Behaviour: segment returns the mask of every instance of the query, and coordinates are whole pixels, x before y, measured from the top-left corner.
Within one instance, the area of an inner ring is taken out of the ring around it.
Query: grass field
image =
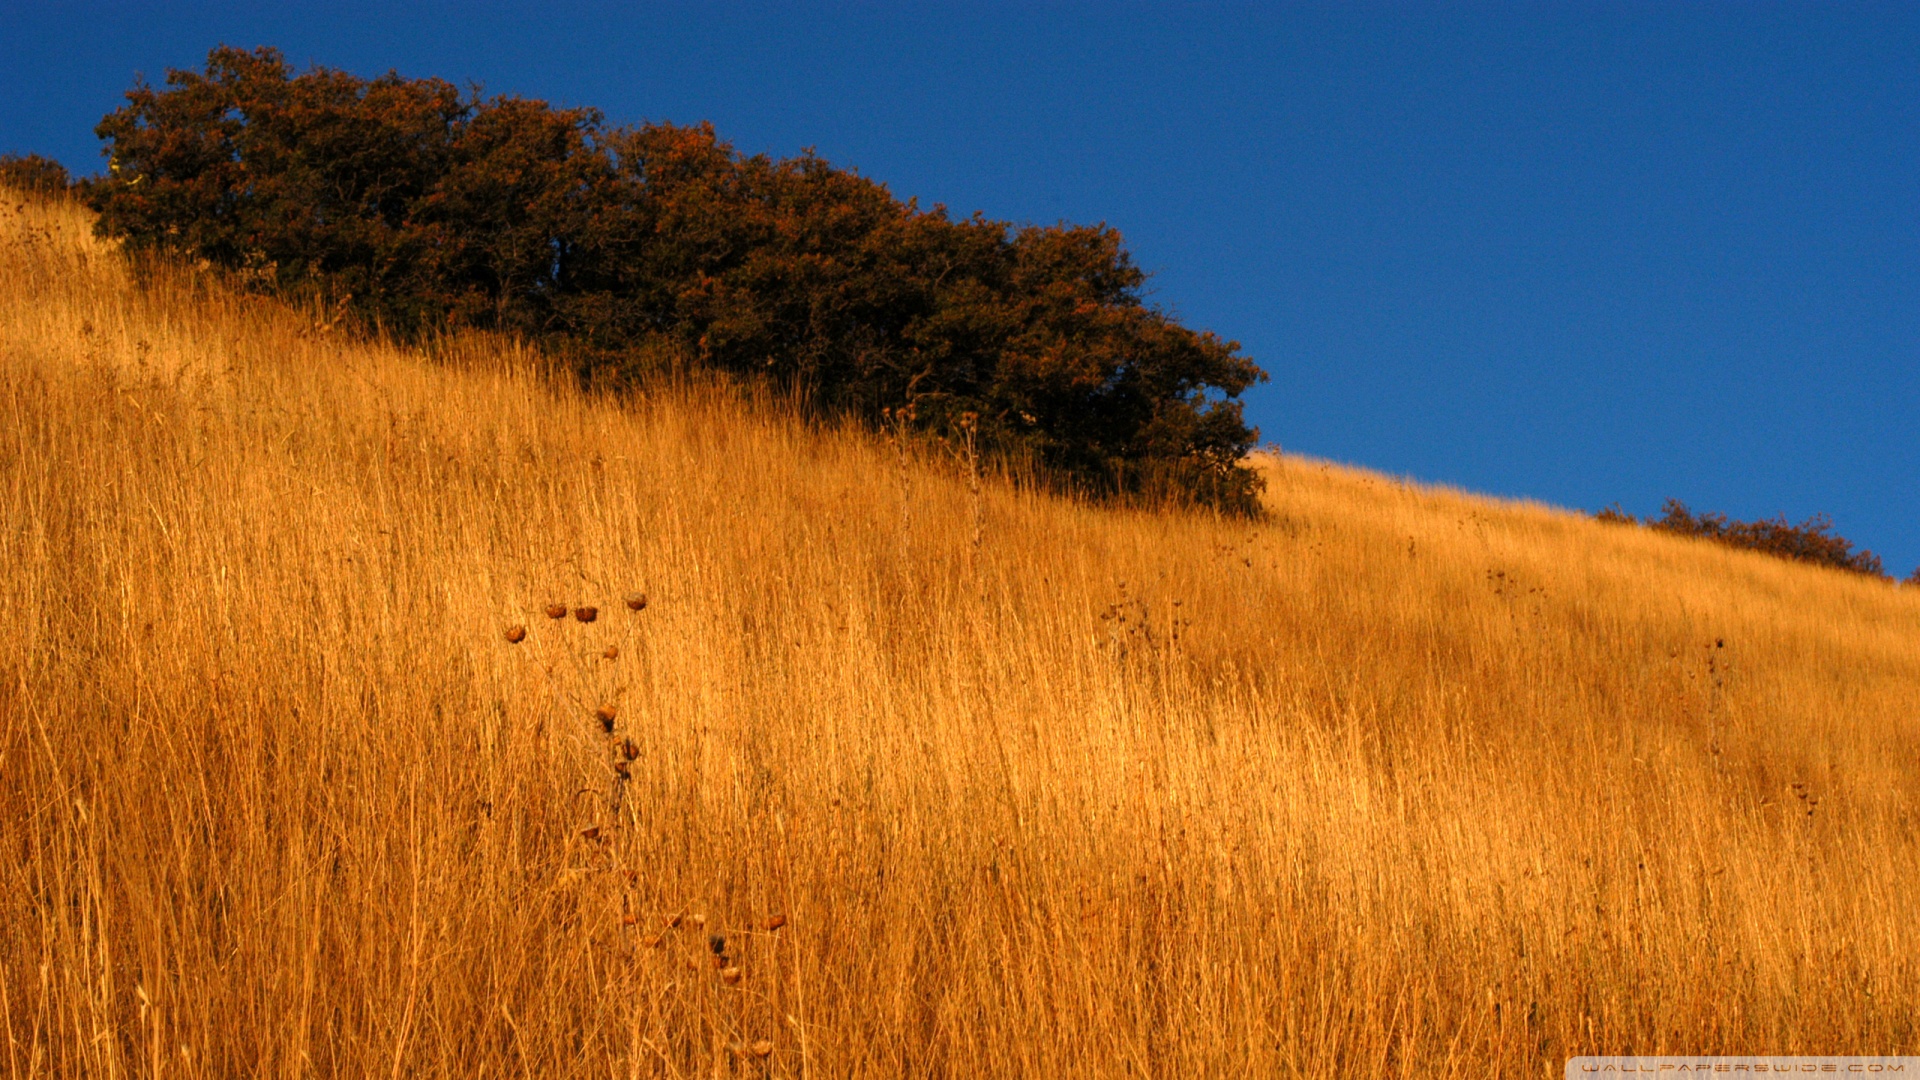
[[[1267,462],[1269,519],[1255,523],[1085,506],[968,475],[950,453],[801,424],[775,402],[693,380],[623,402],[580,394],[498,341],[454,341],[435,356],[342,338],[318,319],[175,268],[136,280],[75,206],[8,197],[0,214],[0,1071],[7,1076],[891,1077],[1556,1076],[1571,1053],[1920,1053],[1920,591],[1293,457]]]

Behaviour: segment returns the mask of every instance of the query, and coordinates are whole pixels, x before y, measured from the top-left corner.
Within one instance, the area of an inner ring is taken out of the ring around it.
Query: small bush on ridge
[[[1679,535],[1709,539],[1728,546],[1767,553],[1782,558],[1836,568],[1873,577],[1887,578],[1881,558],[1868,550],[1854,551],[1850,541],[1834,533],[1831,519],[1818,514],[1795,526],[1782,517],[1745,522],[1730,520],[1725,514],[1712,512],[1695,514],[1681,500],[1667,499],[1661,516],[1644,521],[1649,528]],[[1593,515],[1600,521],[1621,524],[1640,524],[1639,520],[1614,504]],[[1916,570],[1909,583],[1920,584],[1920,568]]]
[[[71,184],[68,170],[58,162],[37,154],[0,153],[0,186],[43,194],[54,194],[65,192]]]

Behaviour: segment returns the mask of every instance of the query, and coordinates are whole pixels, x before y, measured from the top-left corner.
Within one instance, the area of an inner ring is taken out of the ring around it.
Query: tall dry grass
[[[0,221],[0,1066],[8,1076],[1543,1076],[1580,1052],[1919,1052],[1920,591],[1287,457],[1269,464],[1271,520],[1258,524],[1092,508],[969,479],[936,451],[810,428],[747,394],[690,385],[620,404],[542,381],[508,346],[455,342],[436,359],[318,332],[315,319],[169,269],[137,282],[73,206],[10,198]],[[549,603],[598,607],[596,621],[546,618]]]

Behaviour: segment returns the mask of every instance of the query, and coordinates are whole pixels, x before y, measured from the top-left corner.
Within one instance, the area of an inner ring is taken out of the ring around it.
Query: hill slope
[[[0,993],[7,1075],[1147,1075],[1544,1075],[1579,1052],[1918,1052],[1920,591],[1287,457],[1267,464],[1273,519],[1260,525],[1089,508],[987,482],[976,496],[952,462],[852,432],[813,431],[741,393],[694,385],[621,406],[543,382],[499,344],[453,343],[439,359],[329,337],[308,316],[168,270],[138,287],[76,209],[13,199],[0,214]],[[598,606],[595,622],[545,617],[550,602]]]

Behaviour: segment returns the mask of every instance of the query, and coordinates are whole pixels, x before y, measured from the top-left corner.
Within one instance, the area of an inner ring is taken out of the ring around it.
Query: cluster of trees
[[[138,83],[97,129],[110,159],[107,174],[82,185],[104,232],[133,248],[186,253],[292,293],[316,293],[401,336],[472,326],[533,337],[592,376],[634,375],[658,355],[775,379],[824,410],[876,420],[890,416],[938,435],[962,432],[1090,489],[1176,496],[1241,511],[1256,508],[1258,478],[1243,462],[1258,433],[1244,422],[1238,395],[1267,376],[1230,341],[1189,329],[1143,299],[1144,278],[1113,229],[1102,226],[1025,227],[896,200],[884,186],[807,153],[785,161],[739,154],[707,125],[609,126],[598,112],[513,97],[482,98],[437,79],[369,78],[318,67],[297,75],[275,49],[212,51],[204,71],[170,71],[164,88]]]
[[[1763,552],[1777,557],[1821,565],[1878,578],[1888,578],[1881,559],[1870,550],[1855,551],[1851,542],[1833,531],[1833,523],[1825,515],[1817,515],[1795,526],[1782,517],[1745,522],[1730,519],[1718,512],[1695,513],[1679,500],[1667,499],[1661,516],[1643,522],[1650,528],[1679,535],[1709,539],[1732,547]],[[1597,516],[1600,520],[1626,524],[1641,524],[1640,520],[1614,506],[1600,511]],[[1908,584],[1920,585],[1920,569],[1916,569]]]

